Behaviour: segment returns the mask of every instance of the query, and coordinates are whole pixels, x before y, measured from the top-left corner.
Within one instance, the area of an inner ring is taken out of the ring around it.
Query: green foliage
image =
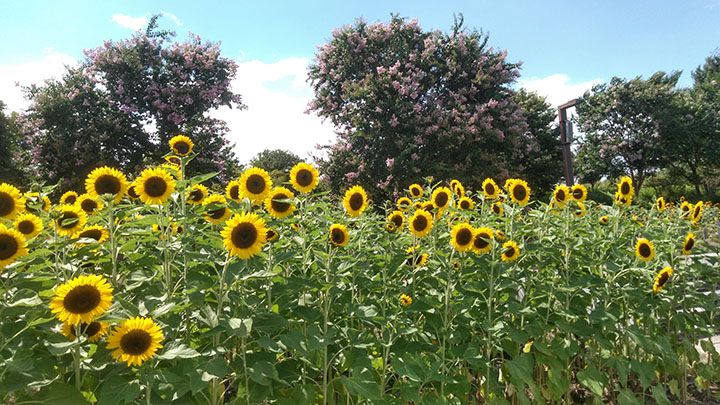
[[[250,165],[254,167],[258,167],[268,171],[274,183],[279,185],[289,181],[289,173],[293,166],[302,161],[302,159],[293,153],[285,150],[276,149],[274,150],[265,149],[250,160]]]
[[[18,117],[17,113],[12,113],[9,115],[5,115],[5,104],[0,100],[0,178],[7,182],[17,184],[25,183],[29,176],[22,164],[27,158],[23,153],[23,140],[22,133],[17,123]]]

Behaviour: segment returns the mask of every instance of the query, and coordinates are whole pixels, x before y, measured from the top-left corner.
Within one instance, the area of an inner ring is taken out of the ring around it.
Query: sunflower
[[[496,230],[495,232],[495,236],[496,236],[498,240],[505,240],[505,235],[503,231],[501,230]]]
[[[497,201],[492,204],[491,209],[492,212],[497,215],[503,215],[504,211],[504,210],[503,206],[501,202]]]
[[[429,255],[425,253],[418,253],[419,246],[412,247],[412,246],[408,248],[407,247],[406,252],[410,255],[407,259],[405,263],[408,266],[416,268],[425,265],[427,262]]]
[[[472,241],[471,248],[476,254],[485,253],[491,250],[491,242],[490,242],[493,238],[493,232],[491,228],[486,227],[482,227],[475,230]]]
[[[98,225],[94,225],[90,226],[85,226],[82,230],[78,232],[72,237],[76,239],[81,239],[85,238],[94,240],[98,243],[102,243],[109,239],[110,235],[108,229],[102,226]]]
[[[630,177],[624,176],[618,185],[618,192],[622,197],[627,198],[635,193],[634,192],[634,188],[632,183],[632,179]]]
[[[308,193],[317,187],[319,180],[318,170],[308,163],[300,162],[293,167],[290,172],[290,180],[292,187],[301,192]]]
[[[557,185],[553,193],[553,200],[552,202],[562,208],[568,200],[570,192],[567,186],[563,185]]]
[[[88,176],[85,183],[87,193],[93,198],[99,198],[104,194],[109,194],[114,196],[113,203],[119,203],[127,191],[128,185],[126,176],[121,172],[116,169],[105,166],[103,167],[94,169]]]
[[[87,214],[91,214],[96,213],[102,209],[104,205],[101,200],[92,198],[89,194],[85,193],[77,197],[75,205],[83,210]],[[130,190],[128,188],[128,196]]]
[[[3,218],[12,220],[20,212],[24,211],[26,199],[15,186],[5,183],[0,183],[0,218]]]
[[[599,220],[600,223],[604,225],[608,224],[609,220],[609,217],[607,216],[602,216]]]
[[[165,163],[161,165],[161,168],[165,169],[173,176],[179,180],[182,180],[182,170],[180,166],[176,164],[170,163]]]
[[[60,198],[59,203],[62,204],[74,204],[76,201],[78,197],[78,193],[74,191],[66,191]]]
[[[508,241],[503,244],[502,260],[508,262],[517,260],[519,256],[520,250],[516,242],[512,241]]]
[[[170,139],[169,145],[175,154],[183,157],[188,156],[192,151],[194,144],[191,139],[186,136],[182,135],[178,135]]]
[[[343,246],[347,244],[349,239],[349,234],[347,228],[343,225],[339,224],[335,224],[331,226],[329,234],[329,239],[331,243],[337,246]]]
[[[655,256],[655,250],[653,244],[647,238],[642,238],[637,241],[635,248],[636,255],[643,261],[648,261],[652,260]]]
[[[511,199],[515,202],[521,205],[525,205],[529,202],[530,198],[531,191],[527,184],[524,180],[515,179],[510,185],[508,192]]]
[[[453,192],[457,197],[461,198],[465,196],[465,190],[463,186],[459,181],[455,180],[455,184],[451,184],[451,188]]]
[[[385,227],[386,231],[391,232],[395,231],[395,225],[391,222],[389,222],[385,224]]]
[[[22,234],[14,229],[4,227],[6,226],[0,223],[0,270],[11,264],[18,258],[27,254],[28,252],[26,248],[26,240]]]
[[[273,229],[269,228],[268,227],[266,234],[266,242],[270,242],[275,240],[278,239],[279,235],[278,232]]]
[[[227,185],[225,190],[225,194],[228,199],[238,202],[242,201],[241,189],[239,180],[231,180]]]
[[[495,181],[491,178],[487,178],[482,182],[482,187],[484,198],[490,200],[498,198],[499,188]]]
[[[239,180],[243,197],[247,197],[256,204],[262,204],[272,188],[272,181],[267,171],[261,168],[251,167],[243,172]]]
[[[51,299],[50,308],[57,318],[61,321],[73,324],[80,322],[90,323],[97,317],[106,312],[110,306],[113,298],[112,293],[113,289],[104,277],[100,275],[89,275],[85,276],[79,276],[60,286],[55,289],[55,296]]]
[[[414,201],[412,208],[416,210],[421,209],[423,209],[424,205],[425,204],[421,201],[416,201],[415,203]]]
[[[579,202],[583,202],[586,200],[587,196],[587,190],[585,186],[581,184],[577,184],[572,187],[571,192],[571,197],[575,200]]]
[[[662,211],[665,210],[666,206],[666,204],[664,199],[661,195],[656,201],[655,207],[658,211]]]
[[[142,171],[141,175],[134,182],[138,185],[137,190],[140,198],[144,203],[152,205],[157,204],[162,204],[166,202],[175,189],[175,180],[168,171],[162,168],[149,168]]]
[[[98,341],[103,336],[107,334],[109,325],[108,323],[95,321],[88,323],[81,322],[79,327],[80,333],[87,335],[87,341],[92,343]],[[76,325],[68,323],[63,323],[62,330],[62,334],[70,340],[75,340],[77,335],[76,330]]]
[[[152,357],[156,354],[157,350],[163,347],[160,343],[164,338],[163,333],[158,325],[150,318],[138,317],[133,317],[122,322],[121,326],[116,326],[115,329],[107,339],[107,349],[117,349],[112,352],[112,357],[119,360],[117,361],[127,362],[128,366],[134,365],[139,366],[145,361]]]
[[[473,209],[475,205],[474,201],[470,198],[466,196],[459,199],[457,206],[461,209],[464,210],[471,210]]]
[[[49,211],[51,206],[51,202],[47,195],[42,195],[42,207],[36,207],[32,205],[39,205],[41,200],[39,193],[35,192],[28,192],[23,195],[27,198],[26,202],[25,207],[29,212],[34,213],[38,213],[41,209],[45,211]]]
[[[585,205],[581,202],[580,201],[576,201],[577,207],[578,208],[573,211],[573,215],[577,217],[583,217],[586,213],[586,209]]]
[[[413,198],[421,198],[424,193],[424,191],[422,187],[418,184],[411,184],[408,189],[410,193]]]
[[[138,186],[137,184],[133,182],[134,183],[130,184],[127,190],[127,195],[130,199],[134,200],[138,200],[140,199],[140,195],[138,191]]]
[[[626,196],[622,195],[618,190],[615,195],[615,203],[618,205],[628,207],[632,204],[632,199],[633,195],[631,194],[630,194]]]
[[[398,230],[402,228],[404,224],[405,218],[402,212],[400,211],[393,211],[387,218],[388,223],[392,223],[394,227],[394,230]]]
[[[236,255],[243,259],[248,259],[259,253],[263,245],[267,240],[267,234],[266,221],[254,213],[247,213],[243,212],[242,214],[235,214],[232,218],[228,220],[221,234],[225,248],[229,251],[231,255]]]
[[[683,201],[680,208],[682,217],[687,217],[693,209],[693,205],[687,201]]]
[[[703,201],[698,201],[694,206],[691,218],[692,221],[695,225],[701,218],[704,207]]]
[[[78,231],[84,227],[87,221],[87,216],[82,209],[74,205],[61,205],[55,207],[58,216],[55,221],[56,229],[59,234],[71,237]]]
[[[399,210],[403,212],[407,212],[411,207],[412,205],[412,201],[407,197],[401,197],[397,200],[396,205]]]
[[[419,237],[422,237],[428,234],[431,230],[433,226],[433,217],[431,213],[426,210],[422,209],[415,211],[414,215],[408,219],[408,227],[411,233]]]
[[[21,233],[25,239],[29,239],[35,236],[41,232],[44,227],[42,222],[40,218],[33,214],[26,213],[20,215],[16,217],[14,227],[17,231]]]
[[[411,297],[405,294],[401,294],[400,298],[400,302],[403,307],[407,307],[411,305],[413,300],[412,299]]]
[[[172,155],[164,157],[165,161],[171,164],[175,165],[179,167],[181,166],[182,162],[181,158],[178,156]]]
[[[682,250],[683,254],[687,255],[691,253],[691,251],[694,246],[696,242],[696,239],[694,234],[692,233],[688,233],[686,237],[685,241],[683,244]]]
[[[343,200],[343,204],[348,214],[352,217],[358,216],[367,208],[368,204],[367,195],[365,190],[360,185],[355,185],[346,191]]]
[[[213,194],[204,199],[201,203],[205,206],[213,204],[214,205],[221,205],[218,208],[210,209],[206,211],[207,216],[204,216],[206,220],[216,224],[220,224],[224,223],[227,218],[231,215],[231,211],[227,206],[227,201],[224,196],[217,194]]]
[[[274,187],[265,201],[265,207],[268,213],[272,216],[279,219],[284,218],[291,214],[296,208],[294,204],[283,200],[292,200],[296,197],[290,190],[284,187]]]
[[[669,280],[673,273],[672,267],[666,267],[657,274],[654,280],[653,288],[653,292],[659,292],[666,284]]]
[[[201,184],[195,184],[186,191],[187,202],[192,205],[199,205],[203,203],[203,201],[209,194],[207,187]]]
[[[450,244],[457,250],[461,252],[469,250],[472,246],[473,238],[475,231],[473,227],[467,223],[461,223],[453,226],[451,230]]]
[[[439,187],[433,191],[431,198],[433,205],[437,208],[442,210],[451,205],[451,198],[452,192],[446,187]]]

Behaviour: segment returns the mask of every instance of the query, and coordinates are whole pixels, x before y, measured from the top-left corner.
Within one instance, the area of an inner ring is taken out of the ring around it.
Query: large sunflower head
[[[24,211],[26,199],[15,186],[5,183],[0,183],[0,218],[3,218],[12,220],[20,212]]]
[[[462,210],[470,210],[474,209],[475,205],[475,202],[469,197],[465,196],[461,198],[460,199],[457,204],[457,207]]]
[[[363,187],[358,185],[355,185],[346,191],[343,200],[343,204],[348,214],[352,217],[358,216],[366,209],[368,205],[368,201],[367,194]]]
[[[491,209],[492,212],[497,215],[503,215],[504,211],[503,204],[499,201],[497,201],[492,204]]]
[[[301,192],[308,193],[317,187],[319,180],[319,175],[317,170],[313,166],[303,162],[300,162],[293,167],[290,172],[290,180],[292,187]]]
[[[487,178],[483,181],[482,186],[484,198],[489,200],[496,199],[499,193],[499,188],[495,181],[491,178]]]
[[[411,184],[408,189],[412,197],[416,199],[422,197],[424,193],[423,187],[418,184]]]
[[[455,249],[462,252],[471,249],[472,247],[473,238],[475,231],[473,227],[467,223],[461,223],[453,226],[451,230],[451,234],[450,243]]]
[[[75,340],[78,334],[79,329],[79,334],[83,334],[87,336],[87,341],[92,343],[98,341],[103,336],[107,334],[109,325],[108,323],[94,321],[89,323],[81,322],[79,328],[76,328],[76,325],[68,323],[63,323],[62,330],[62,334],[71,340]]]
[[[29,239],[37,235],[41,232],[44,227],[42,222],[40,218],[33,214],[26,213],[20,215],[16,217],[14,227],[17,231],[21,233],[25,239]]]
[[[122,362],[127,362],[128,366],[134,365],[139,366],[145,361],[152,357],[156,354],[157,350],[163,347],[161,344],[164,338],[163,333],[159,326],[151,318],[135,317],[123,321],[121,325],[116,327],[107,340],[107,349],[115,349],[112,353],[113,358],[117,359]]]
[[[176,155],[183,156],[181,157],[187,156],[191,153],[194,146],[194,144],[191,139],[186,136],[182,135],[177,135],[170,139],[169,144],[170,147]]]
[[[416,211],[412,217],[408,219],[408,225],[410,232],[419,237],[423,237],[427,235],[431,230],[433,226],[433,217],[427,210],[421,209]]]
[[[403,212],[407,212],[412,206],[412,201],[407,197],[401,197],[397,200],[396,204],[398,209]]]
[[[265,207],[268,213],[272,216],[279,219],[284,218],[293,213],[295,209],[295,205],[284,200],[292,200],[296,197],[290,190],[284,187],[275,187],[269,194],[265,202]]]
[[[627,198],[628,196],[632,196],[634,193],[634,188],[632,183],[632,179],[629,177],[626,176],[622,177],[620,182],[618,185],[618,193],[623,197]]]
[[[11,264],[18,258],[27,254],[26,241],[25,237],[18,231],[11,228],[7,228],[2,224],[0,222],[0,270]]]
[[[434,190],[431,197],[431,201],[435,207],[442,210],[448,207],[451,203],[452,192],[448,188],[443,186],[444,187],[439,187]]]
[[[347,229],[344,225],[340,224],[333,224],[330,228],[329,235],[329,239],[332,244],[336,246],[343,246],[347,244],[349,240],[349,233]]]
[[[405,219],[404,214],[400,211],[396,210],[391,213],[387,218],[388,223],[392,223],[393,225],[393,230],[399,230],[403,227]]]
[[[664,287],[669,280],[673,273],[672,267],[666,267],[659,272],[656,276],[654,280],[653,291],[658,293]]]
[[[583,202],[586,200],[587,196],[587,190],[585,186],[581,184],[577,184],[572,187],[571,192],[571,197],[577,201],[579,202]]]
[[[510,184],[510,188],[508,190],[509,195],[512,200],[513,201],[521,205],[525,205],[529,202],[530,198],[531,191],[527,184],[524,180],[514,179],[514,181]]]
[[[512,241],[508,241],[503,244],[502,260],[508,262],[517,260],[519,256],[520,250],[516,242]]]
[[[225,190],[225,194],[228,199],[238,202],[242,201],[242,192],[239,180],[231,180],[227,185]]]
[[[195,184],[186,191],[187,202],[192,205],[199,205],[203,203],[203,201],[209,194],[207,187],[201,184]]]
[[[74,204],[76,201],[78,197],[78,193],[74,191],[66,191],[60,198],[59,203],[62,204]]]
[[[94,169],[88,176],[85,181],[86,191],[92,198],[99,198],[104,194],[108,194],[114,196],[113,203],[119,203],[126,192],[128,187],[128,183],[126,175],[116,169],[105,166],[103,167]]]
[[[75,205],[66,205],[55,206],[55,210],[57,215],[55,222],[56,229],[59,234],[71,237],[77,232],[84,227],[87,221],[87,215],[83,210]]]
[[[85,227],[81,230],[76,233],[73,237],[77,239],[91,239],[98,243],[102,243],[109,239],[110,235],[108,229],[100,225],[93,225]]]
[[[89,194],[85,193],[77,197],[75,205],[82,209],[87,215],[93,214],[97,214],[104,206],[103,202],[99,199],[92,198]],[[128,195],[130,191],[128,188]]]
[[[205,198],[202,202],[203,206],[210,206],[208,205],[218,206],[207,210],[205,218],[206,220],[216,224],[223,224],[227,218],[231,215],[231,210],[227,206],[227,201],[224,196],[217,194],[213,194]]]
[[[225,248],[229,251],[231,255],[235,255],[243,259],[248,259],[259,253],[263,245],[267,240],[267,234],[266,221],[254,213],[247,213],[243,212],[242,214],[235,214],[232,218],[228,220],[221,234]]]
[[[694,246],[696,242],[696,238],[694,234],[692,233],[688,233],[682,247],[682,250],[683,254],[687,255],[691,253],[691,251]]]
[[[553,196],[553,203],[554,203],[561,207],[567,202],[570,195],[570,192],[567,186],[563,185],[557,185],[554,191]]]
[[[661,195],[656,201],[656,203],[654,207],[656,209],[659,211],[661,211],[665,210],[666,206],[666,204],[664,199]]]
[[[262,204],[272,188],[272,181],[267,171],[263,169],[255,167],[251,167],[243,172],[239,180],[243,196],[248,198],[256,204]]]
[[[652,260],[655,256],[655,249],[652,243],[648,239],[644,238],[640,238],[637,242],[635,248],[636,255],[643,261],[648,261]]]
[[[61,321],[73,324],[80,322],[90,323],[109,309],[112,301],[112,288],[105,278],[100,275],[88,275],[77,277],[64,284],[61,285],[55,289],[55,296],[51,299],[50,308],[52,313]]]
[[[475,253],[485,253],[491,250],[491,242],[493,238],[493,229],[486,227],[482,227],[475,230],[472,241],[471,248]]]
[[[175,191],[175,179],[171,176],[169,172],[162,168],[150,168],[143,170],[141,174],[135,181],[140,198],[144,203],[152,205],[165,203],[169,198],[171,194]]]

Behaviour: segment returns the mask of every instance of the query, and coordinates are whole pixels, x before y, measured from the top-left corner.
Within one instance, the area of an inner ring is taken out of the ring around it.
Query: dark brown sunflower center
[[[343,243],[345,239],[345,235],[341,228],[333,228],[331,232],[331,240],[336,244],[343,244]]]
[[[66,310],[74,314],[83,314],[88,313],[95,309],[101,302],[101,295],[99,291],[95,286],[89,285],[81,285],[74,288],[69,292],[68,292],[63,301],[63,305]]]
[[[18,251],[19,245],[16,239],[10,235],[6,234],[0,234],[0,260],[4,260],[8,259],[14,255]]]
[[[126,333],[120,340],[120,347],[124,353],[131,355],[141,355],[149,349],[152,343],[152,338],[147,331],[139,329],[135,329]]]
[[[561,189],[557,191],[556,196],[556,200],[559,201],[564,202],[566,198],[565,191]]]
[[[303,187],[307,187],[311,185],[313,180],[313,175],[309,170],[305,169],[302,169],[297,172],[296,179],[296,181],[299,185]]]
[[[620,190],[623,195],[625,195],[629,194],[630,190],[630,184],[627,182],[623,182],[621,185],[621,186]]]
[[[101,324],[98,322],[91,322],[89,325],[83,322],[80,326],[80,332],[85,334],[89,337],[93,336],[99,332],[101,328]],[[73,335],[77,336],[78,334],[76,330],[75,325],[72,325],[71,328]]]
[[[646,258],[651,256],[651,250],[650,246],[646,243],[641,243],[638,249],[638,251],[642,257]]]
[[[133,185],[128,188],[128,194],[131,198],[135,199],[139,198],[139,194],[138,194],[135,186]]]
[[[391,221],[396,228],[398,228],[403,225],[403,220],[402,216],[398,215],[395,215],[391,217]]]
[[[501,213],[500,212],[500,208],[502,208],[498,205],[495,205],[495,203],[492,207],[493,212],[497,214]]]
[[[145,181],[143,185],[144,190],[150,197],[155,198],[160,197],[164,195],[168,188],[168,184],[162,177],[156,176],[152,176]]]
[[[234,246],[241,249],[247,249],[253,245],[257,240],[258,233],[256,228],[254,224],[244,222],[246,223],[241,223],[234,227],[231,234],[231,240]]]
[[[251,174],[246,181],[246,186],[248,190],[253,194],[262,194],[265,190],[266,186],[266,182],[264,178],[260,175],[256,174]]]
[[[663,287],[665,285],[669,278],[669,276],[668,272],[662,272],[659,277],[658,280],[658,285],[659,287]]]
[[[176,141],[174,145],[174,149],[176,150],[178,154],[183,155],[187,155],[185,154],[189,153],[190,148],[189,144],[183,141]]]
[[[449,197],[447,193],[445,192],[441,192],[436,195],[434,203],[439,207],[443,207],[448,204]]]
[[[78,235],[78,238],[91,238],[97,241],[99,241],[100,240],[102,236],[102,232],[100,230],[96,229],[89,229],[82,232]]]
[[[17,224],[18,229],[22,234],[26,235],[30,234],[35,230],[35,226],[33,222],[29,220],[23,220]]]
[[[273,240],[278,235],[277,232],[271,229],[268,229],[266,233],[266,239],[269,240]]]
[[[465,209],[465,210],[470,208],[470,205],[468,201],[467,200],[463,200],[462,202],[461,200],[460,207],[461,209]]]
[[[572,193],[574,198],[579,200],[580,199],[582,198],[584,193],[583,193],[582,189],[578,188],[572,191]]]
[[[484,190],[487,195],[494,195],[495,193],[495,188],[493,184],[489,183],[485,185]]]
[[[285,213],[290,209],[291,205],[290,203],[279,201],[280,200],[289,199],[290,196],[281,193],[274,195],[271,201],[271,206],[273,210],[279,213]]]
[[[413,228],[417,231],[422,231],[426,229],[428,225],[428,221],[426,217],[422,215],[415,217],[413,221]]]
[[[15,206],[15,201],[13,197],[9,194],[4,192],[0,192],[0,217],[3,217],[9,214],[14,210]]]
[[[189,200],[194,202],[198,202],[202,201],[204,195],[202,191],[198,189],[193,189],[189,194]]]
[[[510,248],[506,249],[504,253],[505,257],[512,258],[515,254],[515,248],[513,247],[508,247]]]
[[[481,233],[476,236],[474,240],[474,246],[479,249],[483,249],[486,248],[489,244],[488,240],[490,236],[484,233]]]
[[[456,237],[456,241],[458,245],[463,246],[468,245],[472,240],[473,235],[471,230],[466,228],[462,228],[457,232]]]
[[[238,200],[240,199],[239,194],[239,186],[237,185],[232,185],[229,191],[230,198],[234,200]]]
[[[693,218],[698,218],[700,216],[700,212],[701,212],[700,208],[695,208],[695,210],[693,212]]]
[[[77,226],[78,221],[71,221],[74,219],[80,219],[77,213],[70,211],[63,211],[62,215],[58,221],[60,227],[64,229],[71,229]]]
[[[170,163],[178,165],[178,166],[181,165],[181,159],[175,156],[172,156],[167,159]]]
[[[357,211],[361,209],[363,205],[364,199],[361,193],[356,192],[352,194],[349,200],[349,204],[350,208],[354,211]]]
[[[513,193],[514,198],[519,201],[523,201],[526,197],[527,195],[527,191],[523,185],[516,185],[513,189],[512,193]]]
[[[83,210],[88,213],[92,213],[94,211],[98,208],[98,206],[97,202],[91,199],[84,199],[81,203],[80,205]]]
[[[209,211],[209,217],[217,220],[223,217],[225,214],[227,207],[223,207],[218,209]]]
[[[694,239],[688,239],[685,244],[684,249],[688,251],[692,249],[694,245],[695,242]]]
[[[66,197],[64,203],[69,204],[73,204],[76,202],[77,198],[77,196],[71,194]]]
[[[117,194],[121,191],[121,186],[120,182],[118,178],[112,175],[105,174],[98,177],[95,182],[95,187],[96,193],[100,195],[105,194]]]

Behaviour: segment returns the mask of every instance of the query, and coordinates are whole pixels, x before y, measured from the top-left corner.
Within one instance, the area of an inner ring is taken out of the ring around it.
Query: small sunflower
[[[195,184],[186,191],[187,202],[192,205],[199,205],[203,203],[203,201],[209,194],[207,187],[201,184]]]
[[[585,186],[581,184],[577,184],[572,187],[571,192],[571,197],[575,200],[579,202],[583,202],[586,200],[587,196],[587,190]]]
[[[82,209],[85,213],[89,215],[98,213],[102,209],[104,205],[101,200],[93,198],[88,194],[86,193],[77,197],[75,205]],[[129,196],[130,189],[129,187],[128,192]]]
[[[99,198],[104,194],[109,194],[115,197],[113,203],[119,203],[126,192],[128,187],[126,175],[116,169],[105,166],[103,167],[94,169],[88,176],[85,182],[86,192],[93,198]]]
[[[442,210],[451,205],[451,198],[452,192],[446,187],[437,187],[433,192],[431,198],[433,205],[437,208]]]
[[[498,198],[499,188],[495,181],[491,178],[487,178],[483,181],[482,186],[484,198],[488,200],[492,200]]]
[[[408,248],[407,247],[406,251],[409,255],[405,263],[407,266],[417,268],[417,267],[425,265],[427,262],[429,255],[425,253],[418,253],[419,246],[412,247],[412,246]]]
[[[356,185],[346,191],[343,200],[343,204],[348,214],[352,217],[358,216],[367,208],[368,204],[367,194],[363,187]]]
[[[273,229],[269,228],[268,227],[266,234],[266,242],[271,242],[277,239],[278,239],[279,235],[278,232]]]
[[[609,217],[607,216],[602,216],[599,220],[600,223],[604,225],[608,224],[609,220]]]
[[[421,209],[423,209],[424,205],[425,204],[421,201],[417,201],[413,203],[412,208],[416,210]]]
[[[459,181],[455,180],[455,184],[451,184],[451,188],[454,194],[459,198],[461,198],[465,196],[465,191],[464,187]]]
[[[474,201],[470,198],[466,196],[465,196],[461,198],[460,199],[457,204],[458,208],[462,209],[463,210],[470,210],[474,209],[475,205]]]
[[[78,193],[74,191],[66,191],[60,198],[59,203],[62,204],[74,204],[76,201],[78,197]]]
[[[267,230],[265,220],[261,218],[255,213],[247,213],[243,212],[242,214],[235,214],[232,218],[228,220],[221,234],[225,248],[229,251],[231,255],[236,255],[243,259],[248,259],[259,253],[263,245],[267,240]]]
[[[404,214],[400,211],[393,211],[387,218],[388,223],[392,223],[394,227],[394,230],[399,230],[403,227],[405,219]]]
[[[149,205],[162,204],[166,202],[174,191],[176,182],[169,172],[161,168],[149,168],[142,171],[141,175],[134,181],[138,185],[137,190],[140,196],[141,201]]]
[[[26,240],[22,234],[14,229],[4,227],[6,226],[0,223],[0,270],[11,264],[18,258],[27,254],[28,252],[26,246]]]
[[[182,170],[180,166],[176,164],[170,163],[165,163],[161,165],[161,169],[162,168],[166,170],[173,176],[179,180],[182,180]]]
[[[38,216],[29,213],[25,213],[20,215],[16,217],[14,227],[17,231],[21,233],[25,239],[29,239],[37,235],[41,232],[44,227],[42,221]]]
[[[391,222],[387,222],[385,225],[385,227],[386,231],[391,232],[395,231],[395,225]]]
[[[693,223],[697,223],[701,218],[704,207],[703,201],[698,201],[694,206],[692,214],[691,219]]]
[[[128,186],[127,192],[127,196],[131,199],[134,200],[138,200],[140,199],[140,195],[138,191],[138,185],[135,183],[133,183]]]
[[[683,201],[680,207],[682,217],[688,217],[693,210],[693,205],[687,201]]]
[[[654,207],[659,211],[661,211],[665,210],[666,206],[666,204],[664,199],[661,195],[656,201],[656,203]]]
[[[618,185],[618,192],[622,197],[626,198],[631,197],[634,193],[634,188],[632,183],[632,179],[630,177],[624,176]]]
[[[177,135],[170,139],[169,145],[175,154],[183,157],[188,156],[192,151],[194,144],[191,139],[186,136],[182,135]]]
[[[471,248],[474,252],[479,254],[488,252],[492,249],[491,241],[493,238],[493,232],[491,228],[486,227],[482,227],[475,230],[472,241]]]
[[[87,216],[82,209],[74,205],[60,205],[55,207],[56,212],[59,214],[55,221],[56,229],[59,234],[71,237],[78,231],[84,227],[87,221]]]
[[[225,190],[226,192],[225,194],[228,199],[238,202],[240,202],[242,199],[241,189],[239,180],[231,180],[227,185]]]
[[[632,204],[632,199],[633,195],[631,194],[630,194],[626,196],[622,195],[618,190],[615,195],[615,203],[618,205],[628,207]]]
[[[474,228],[467,223],[461,223],[453,226],[451,230],[450,239],[450,244],[458,251],[463,252],[468,250],[472,248],[473,237],[475,232]]]
[[[503,206],[501,202],[497,201],[492,204],[491,209],[492,212],[497,215],[503,215],[504,211],[504,210]]]
[[[94,225],[90,226],[85,226],[82,230],[78,232],[72,237],[76,239],[81,239],[85,238],[94,240],[98,243],[102,243],[109,239],[110,235],[108,229],[102,226],[98,225]]]
[[[586,213],[586,209],[585,205],[581,202],[580,201],[576,201],[577,207],[573,212],[573,215],[577,217],[583,217]]]
[[[688,233],[686,237],[685,241],[683,244],[682,250],[683,254],[688,255],[689,255],[696,242],[696,238],[694,234],[692,233]]]
[[[635,248],[636,255],[643,261],[648,261],[652,260],[655,256],[655,250],[653,244],[647,238],[642,238],[637,241]]]
[[[431,230],[433,226],[433,216],[427,211],[423,209],[415,211],[414,215],[408,219],[408,226],[411,233],[419,237],[423,237],[427,235]]]
[[[61,321],[73,324],[80,322],[90,323],[109,309],[113,298],[112,293],[113,289],[104,277],[99,275],[89,275],[85,276],[79,276],[60,286],[55,289],[55,296],[51,299],[50,308],[52,313]]]
[[[80,322],[79,333],[87,335],[87,341],[92,343],[98,341],[103,336],[107,334],[109,325],[108,323],[95,321],[88,323]],[[62,330],[62,334],[70,340],[75,340],[77,335],[76,330],[76,325],[68,323],[63,323]]]
[[[161,344],[164,338],[163,332],[157,324],[150,318],[139,317],[135,317],[123,321],[121,325],[115,327],[115,329],[107,339],[107,349],[117,349],[112,352],[112,357],[122,362],[127,362],[128,366],[134,365],[139,366],[145,361],[152,357],[156,354],[157,350],[163,347]]]
[[[283,200],[292,200],[296,197],[290,190],[284,187],[275,187],[270,193],[265,201],[265,207],[268,213],[272,216],[279,219],[284,218],[293,213],[296,207],[291,203]]]
[[[653,292],[659,292],[666,284],[669,280],[673,273],[672,267],[666,267],[655,276],[653,287]]]
[[[506,237],[505,236],[504,232],[501,230],[496,230],[495,233],[495,237],[499,240],[505,240]]]
[[[171,164],[175,165],[179,167],[181,166],[182,162],[181,158],[178,156],[171,155],[164,157],[165,161]]]
[[[41,200],[38,192],[29,192],[24,194],[24,197],[26,197],[26,202],[25,207],[29,212],[33,213],[37,213],[41,210],[45,211],[49,211],[51,206],[51,201],[47,195],[42,195],[42,205],[40,208],[39,205]],[[0,201],[0,206],[3,205]],[[0,211],[2,210],[1,206]]]
[[[397,200],[396,204],[398,209],[403,212],[407,212],[412,206],[412,201],[407,197],[401,197]]]
[[[14,219],[17,214],[24,211],[26,199],[15,186],[5,183],[0,183],[0,218],[10,219],[10,220]]]
[[[512,241],[508,241],[503,244],[502,260],[508,262],[517,260],[519,256],[520,250],[516,242]]]
[[[563,185],[557,185],[553,193],[553,198],[552,202],[558,206],[563,207],[568,200],[570,191],[567,186]]]
[[[349,234],[347,228],[343,225],[339,224],[335,224],[331,226],[329,233],[329,239],[331,243],[337,246],[343,246],[347,244],[349,240]]]
[[[516,179],[511,183],[509,190],[508,190],[510,198],[515,202],[521,205],[525,205],[529,202],[530,198],[531,191],[527,184],[524,180]]]
[[[293,188],[304,193],[308,193],[314,190],[317,186],[319,181],[319,177],[317,169],[311,165],[303,162],[300,162],[293,167],[290,172],[290,181]]]
[[[401,294],[400,298],[400,302],[403,307],[407,307],[411,305],[413,300],[412,299],[411,297],[405,294]]]
[[[411,184],[408,189],[410,193],[413,198],[419,198],[423,196],[424,192],[423,188],[418,184]]]
[[[213,194],[204,199],[201,203],[205,206],[211,205],[219,205],[219,207],[212,209],[207,210],[206,213],[205,219],[210,222],[217,224],[223,224],[227,218],[231,215],[231,210],[227,206],[227,201],[224,196],[217,194]]]
[[[243,172],[239,180],[243,196],[248,198],[256,204],[262,204],[272,188],[272,181],[267,171],[261,168],[251,167]]]

